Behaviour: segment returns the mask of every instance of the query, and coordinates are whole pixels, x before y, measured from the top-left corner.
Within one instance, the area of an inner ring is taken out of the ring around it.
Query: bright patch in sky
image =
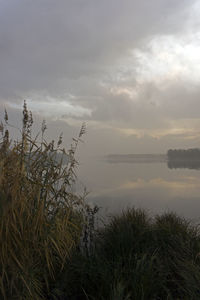
[[[178,38],[173,36],[159,36],[155,37],[150,41],[145,50],[137,49],[133,51],[133,58],[137,60],[137,68],[136,66],[137,80],[138,82],[142,83],[146,81],[153,81],[157,84],[163,87],[173,81],[177,81],[181,80],[196,84],[200,83],[200,32],[186,37],[182,36]]]
[[[188,33],[184,36],[180,35],[175,36],[171,35],[161,35],[152,37],[146,45],[142,48],[132,49],[127,56],[120,59],[113,69],[110,75],[110,79],[105,79],[104,84],[109,90],[112,95],[125,95],[133,101],[140,101],[138,96],[142,89],[144,89],[144,85],[150,83],[154,84],[156,88],[164,92],[172,86],[176,85],[184,84],[187,89],[191,91],[197,88],[197,90],[200,83],[200,30],[195,33]],[[163,99],[160,99],[157,104],[161,103]]]

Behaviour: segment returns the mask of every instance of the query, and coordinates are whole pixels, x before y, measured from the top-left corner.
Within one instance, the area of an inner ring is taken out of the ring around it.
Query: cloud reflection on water
[[[94,160],[92,164],[90,159],[90,168],[86,170],[87,169],[83,166],[84,183],[90,192],[87,200],[101,207],[101,214],[105,216],[106,215],[119,212],[127,207],[132,207],[132,206],[144,208],[153,214],[165,211],[175,211],[179,214],[192,219],[198,219],[200,216],[200,174],[197,170],[181,169],[169,169],[166,163],[149,163],[127,164],[129,163],[112,164],[100,161]]]

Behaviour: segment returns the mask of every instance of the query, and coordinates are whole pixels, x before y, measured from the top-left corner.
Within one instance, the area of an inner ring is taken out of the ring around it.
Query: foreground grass
[[[61,148],[62,138],[60,137],[56,146],[53,142],[47,143],[44,138],[45,123],[43,123],[39,143],[37,137],[32,139],[32,126],[33,122],[31,113],[27,111],[26,103],[24,103],[23,116],[23,123],[20,140],[12,142],[9,136],[9,130],[8,117],[6,112],[4,123],[0,123],[0,132],[2,136],[0,143],[0,299],[34,300],[46,298],[55,295],[51,288],[58,278],[60,273],[71,256],[72,252],[79,242],[83,224],[83,212],[84,206],[81,198],[72,192],[71,188],[75,179],[74,168],[76,163],[74,156],[79,139],[84,132],[84,128],[81,129],[78,139],[74,140],[74,146],[67,152],[68,160],[66,165],[61,164],[66,151]],[[59,153],[60,160],[54,159]]]
[[[163,299],[200,299],[200,237],[198,228],[192,225],[184,219],[172,213],[168,213],[158,216],[151,220],[144,210],[130,209],[117,216],[113,217],[108,225],[96,234],[95,247],[93,254],[89,256],[82,254],[78,251],[74,254],[70,262],[57,283],[57,287],[61,292],[63,299],[108,299],[117,300],[134,299],[138,300]]]

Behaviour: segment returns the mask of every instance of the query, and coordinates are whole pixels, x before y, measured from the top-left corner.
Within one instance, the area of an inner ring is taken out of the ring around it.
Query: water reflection
[[[169,161],[167,162],[168,168],[172,169],[176,169],[180,168],[185,169],[192,169],[199,170],[200,168],[200,161],[180,161],[176,160],[178,161]]]
[[[181,215],[191,219],[200,220],[200,174],[198,165],[178,164],[168,165],[166,161],[148,161],[137,163],[132,160],[129,164],[127,161],[119,163],[112,162],[112,163],[102,160],[88,158],[82,161],[79,171],[79,176],[82,185],[86,186],[90,193],[88,197],[88,201],[97,204],[101,209],[102,215],[114,214],[118,213],[125,208],[133,206],[147,209],[150,213],[154,214],[161,213],[165,211],[175,211]]]

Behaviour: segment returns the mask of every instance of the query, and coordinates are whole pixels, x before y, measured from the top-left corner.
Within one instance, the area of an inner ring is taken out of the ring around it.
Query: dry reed
[[[0,146],[0,268],[0,294],[2,299],[44,299],[50,292],[49,286],[64,267],[66,262],[69,258],[72,250],[76,246],[80,239],[83,218],[80,212],[83,205],[82,198],[77,196],[73,193],[71,188],[75,178],[74,169],[76,165],[76,161],[74,157],[78,143],[85,130],[85,126],[82,127],[78,137],[68,152],[61,148],[62,142],[62,135],[55,146],[54,141],[47,143],[44,138],[46,126],[43,121],[41,132],[41,142],[38,144],[38,135],[35,139],[31,137],[33,121],[32,114],[27,109],[26,101],[24,102],[23,113],[23,124],[21,132],[21,140],[17,141],[11,142],[9,135],[9,128],[7,111],[5,117],[0,126],[0,131],[2,136]],[[67,157],[67,164],[63,166],[63,159]]]

